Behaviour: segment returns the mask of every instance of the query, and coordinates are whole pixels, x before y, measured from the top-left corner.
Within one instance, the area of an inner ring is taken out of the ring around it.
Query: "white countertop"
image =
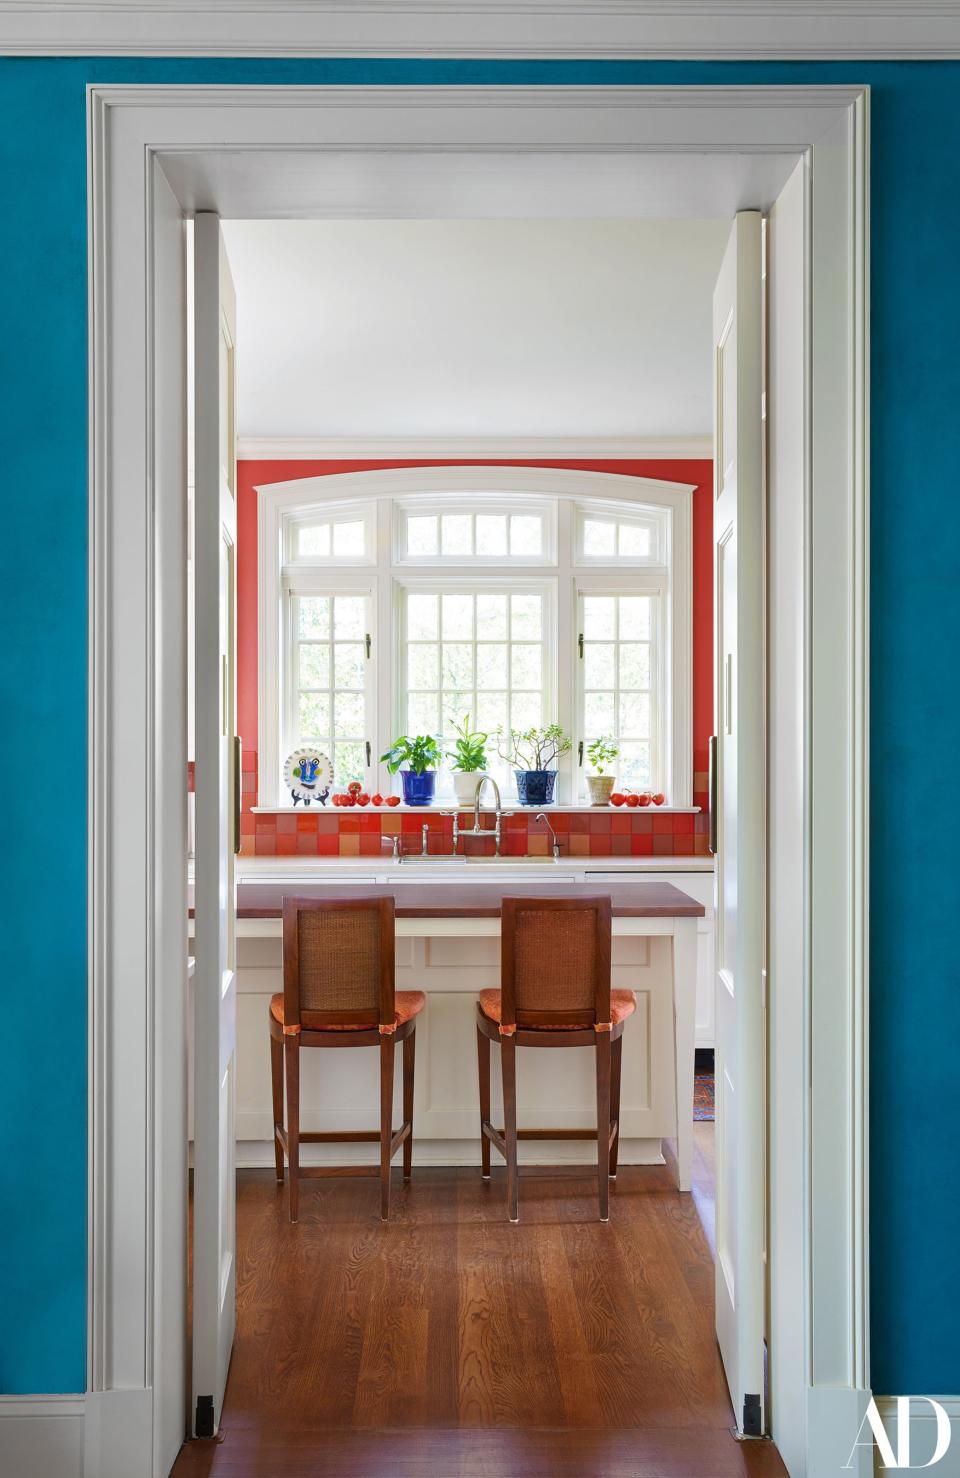
[[[236,876],[238,883],[305,881],[320,876],[341,876],[400,873],[407,880],[426,878],[441,873],[455,876],[461,881],[481,881],[485,874],[547,874],[554,872],[713,873],[713,856],[568,856],[564,853],[556,863],[549,857],[517,858],[482,858],[466,863],[457,863],[440,856],[426,863],[408,859],[399,864],[393,862],[384,848],[384,856],[331,857],[259,856],[236,858]]]

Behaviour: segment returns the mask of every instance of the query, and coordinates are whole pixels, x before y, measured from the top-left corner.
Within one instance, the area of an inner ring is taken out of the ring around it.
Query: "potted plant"
[[[458,803],[469,804],[473,802],[477,784],[485,772],[487,761],[485,750],[488,734],[470,729],[470,717],[467,713],[461,723],[454,723],[454,731],[457,736],[453,748],[446,756],[452,762],[454,789]]]
[[[587,783],[592,805],[607,805],[614,787],[615,773],[606,774],[606,769],[610,767],[619,754],[619,745],[615,739],[607,736],[600,736],[587,747],[588,758],[597,773],[587,776]]]
[[[426,806],[433,801],[436,777],[435,771],[441,760],[441,753],[435,737],[419,735],[415,737],[399,736],[381,758],[391,775],[401,772],[404,802],[413,806]]]
[[[498,754],[514,768],[518,797],[521,805],[540,806],[553,802],[557,771],[553,766],[556,759],[570,750],[571,742],[557,723],[542,727],[534,727],[524,731],[512,729],[498,731]]]

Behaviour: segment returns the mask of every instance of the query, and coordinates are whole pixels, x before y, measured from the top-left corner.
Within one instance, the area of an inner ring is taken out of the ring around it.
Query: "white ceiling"
[[[224,231],[238,295],[238,431],[241,437],[614,436],[667,438],[708,434],[711,426],[711,295],[730,220],[412,220],[226,221]]]

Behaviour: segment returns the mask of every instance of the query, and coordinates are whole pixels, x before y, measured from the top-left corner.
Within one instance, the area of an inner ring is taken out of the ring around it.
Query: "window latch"
[[[371,744],[369,740],[365,740],[365,748],[366,764],[369,768],[371,764]]]
[[[578,766],[582,768],[584,755],[584,744],[582,740],[578,744]]]
[[[365,650],[366,658],[370,660],[372,646],[370,633],[369,632],[365,634]]]
[[[584,637],[582,632],[580,632],[578,638],[579,657],[582,661],[584,654]]]

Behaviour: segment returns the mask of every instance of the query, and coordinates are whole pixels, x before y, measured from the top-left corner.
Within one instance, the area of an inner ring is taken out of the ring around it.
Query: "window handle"
[[[365,634],[365,655],[368,660],[371,656],[372,643],[370,633],[369,632]]]
[[[365,740],[365,747],[366,765],[369,767],[371,763],[371,744],[369,740]]]
[[[582,768],[584,755],[584,744],[582,740],[578,744],[578,766]]]
[[[580,632],[578,638],[579,657],[582,661],[584,654],[584,636],[582,632]]]

